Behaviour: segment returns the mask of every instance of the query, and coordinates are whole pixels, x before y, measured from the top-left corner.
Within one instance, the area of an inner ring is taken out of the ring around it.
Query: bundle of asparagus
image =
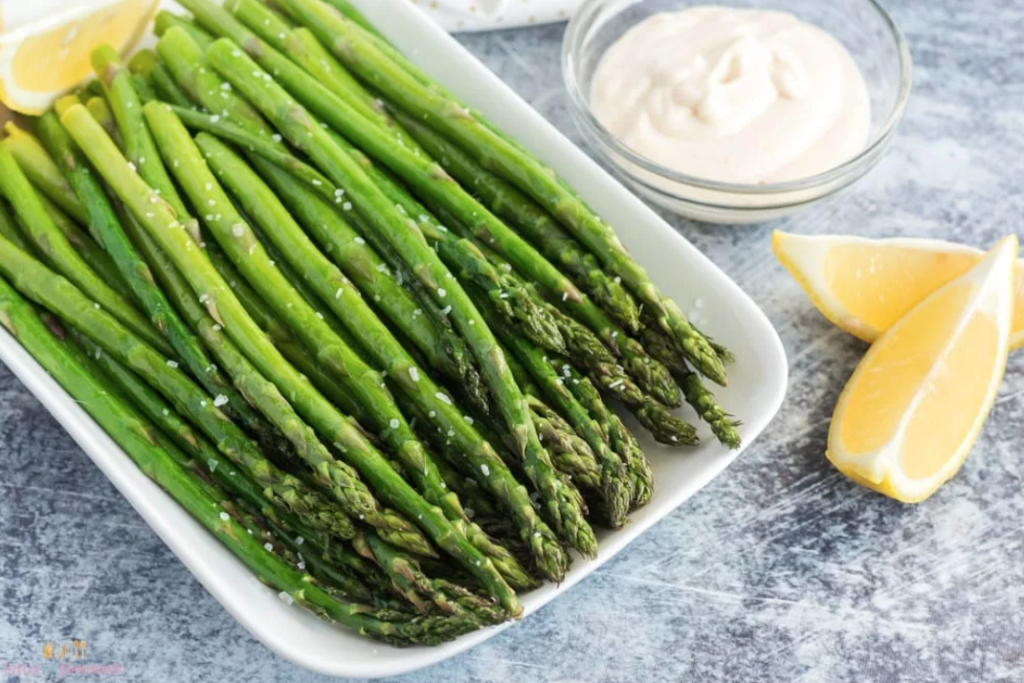
[[[518,593],[564,578],[573,549],[588,557],[598,552],[592,524],[618,528],[654,494],[652,471],[634,436],[612,408],[619,402],[659,441],[678,446],[697,443],[696,429],[671,411],[686,401],[724,445],[738,447],[737,423],[717,404],[704,379],[724,385],[729,351],[703,336],[655,286],[606,225],[551,170],[408,61],[344,0],[227,0],[179,0],[194,16],[157,15],[157,50],[138,53],[126,67],[110,47],[93,53],[96,80],[35,121],[35,134],[10,124],[0,147],[0,320],[148,474],[281,596],[360,632],[395,644],[433,644],[522,614]]]

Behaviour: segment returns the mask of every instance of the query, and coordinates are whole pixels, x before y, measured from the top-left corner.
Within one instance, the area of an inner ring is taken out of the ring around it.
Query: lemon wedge
[[[973,268],[926,297],[874,343],[847,384],[839,400],[830,427],[827,457],[838,469],[853,480],[902,502],[918,502],[928,497],[957,472],[967,456],[991,408],[1006,367],[1014,302],[1014,268],[1018,250],[1018,239],[1011,235],[1000,242]]]
[[[131,49],[142,35],[158,4],[158,0],[99,0],[67,8],[67,3],[61,3],[48,14],[37,14],[43,18],[9,29],[0,35],[0,101],[12,110],[32,115],[42,114],[62,94],[79,84],[92,72],[89,56],[93,49],[108,43],[123,53]],[[21,0],[0,0],[0,12],[6,13],[10,6],[17,4],[24,10]]]
[[[904,238],[868,239],[849,236],[804,236],[775,231],[772,244],[775,255],[801,285],[817,308],[831,321],[844,330],[871,343],[932,292],[961,276],[981,261],[985,252],[974,248],[937,240]],[[1024,347],[1024,260],[1020,260],[1014,269],[1017,294],[1011,338],[1011,349]]]

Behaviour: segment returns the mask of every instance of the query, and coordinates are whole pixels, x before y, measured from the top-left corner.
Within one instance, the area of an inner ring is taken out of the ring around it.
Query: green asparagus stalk
[[[157,281],[192,328],[203,340],[220,366],[231,376],[236,384],[260,411],[276,424],[281,425],[291,442],[299,449],[310,449],[315,453],[327,455],[322,444],[296,414],[274,385],[265,379],[211,317],[196,299],[187,282],[147,233],[131,216],[127,216],[125,222],[133,239],[153,268]],[[350,472],[350,481],[337,489],[351,499],[345,506],[373,526],[384,526],[391,513],[379,514],[379,505],[355,472]],[[274,342],[281,348],[295,343],[289,338]],[[308,373],[322,372],[315,364],[311,364]],[[381,532],[390,537],[390,532],[386,529]],[[333,385],[333,381],[323,381],[327,385]]]
[[[582,319],[608,344],[624,355],[623,363],[645,388],[655,387],[663,378],[655,373],[656,366],[637,343],[616,326],[606,314],[576,290],[574,285],[532,247],[458,187],[436,163],[401,146],[390,133],[360,117],[356,111],[271,47],[262,42],[226,13],[203,0],[187,0],[190,9],[209,27],[220,33],[232,36],[289,88],[291,92],[335,128],[418,188],[430,195],[454,215],[474,216],[473,228],[476,236],[486,243],[496,246],[525,273],[542,284],[558,300]],[[233,51],[224,46],[220,50],[224,56]],[[238,66],[222,60],[221,67]],[[667,386],[673,385],[668,377]]]
[[[275,529],[270,521],[262,517],[256,509],[241,499],[229,502],[228,506],[236,519],[243,525],[248,533],[264,544],[264,548],[276,555],[288,565],[300,571],[307,571],[324,590],[343,599],[358,600],[366,604],[373,602],[373,596],[367,587],[354,578],[319,560],[315,554],[310,557],[308,563],[303,555],[299,552],[284,529]],[[374,612],[367,612],[368,616],[386,620],[396,618],[400,620],[409,617],[409,610],[402,611],[380,608]]]
[[[634,507],[640,507],[647,504],[653,494],[653,475],[646,457],[635,438],[628,430],[617,415],[607,407],[598,390],[587,377],[582,375],[568,363],[549,358],[556,371],[562,373],[566,385],[580,403],[603,429],[608,437],[610,447],[625,462],[630,475],[634,494],[633,501]]]
[[[36,196],[53,223],[86,264],[96,272],[104,282],[115,288],[121,286],[121,276],[112,259],[99,248],[68,214],[64,212],[48,197],[48,192],[58,197],[62,192],[60,185],[69,187],[61,175],[59,170],[44,148],[40,148],[37,160],[45,169],[44,175],[48,177],[53,170],[59,180],[55,183],[48,182],[42,186],[32,183],[39,191]],[[25,173],[27,159],[18,162],[18,167]],[[77,198],[72,197],[76,213],[81,213]],[[20,130],[19,134],[31,137],[34,143],[38,143],[35,137]],[[26,172],[26,177],[40,179],[41,173],[36,173],[31,176]],[[20,157],[15,154],[15,162]]]
[[[189,231],[198,233],[198,224],[191,219],[187,208],[177,191],[167,170],[161,160],[153,138],[142,115],[142,104],[131,83],[130,74],[122,65],[118,53],[108,46],[103,46],[94,51],[91,56],[93,67],[104,88],[108,102],[116,120],[123,139],[125,155],[144,181],[155,190],[156,196],[151,203],[165,202],[173,211],[180,222]]]
[[[343,191],[303,161],[224,119],[175,107],[173,111],[190,128],[212,133],[268,160],[287,173],[277,173],[265,164],[260,174],[276,177],[275,189],[299,216],[304,225],[326,249],[345,249],[336,241],[343,237],[348,244],[353,240],[364,241],[344,221],[339,213],[329,210],[312,195],[331,201],[336,205],[349,205]],[[472,277],[489,291],[492,298],[506,309],[509,317],[517,317],[533,325],[527,328],[535,339],[557,338],[558,333],[519,285],[510,284],[483,260],[482,256],[445,233],[441,225],[424,225],[431,241],[442,249],[442,254],[453,267],[463,266],[459,273]],[[415,342],[431,361],[432,366],[443,372],[455,371],[454,379],[462,383],[474,405],[482,405],[479,395],[479,381],[475,370],[466,358],[461,338],[449,335],[443,344],[453,347],[440,356],[433,341],[421,337],[436,328],[435,316],[427,316],[434,325],[417,320],[424,312],[408,295],[390,296],[373,291],[369,292],[394,323]],[[390,197],[404,206],[407,213],[432,220],[411,197],[383,174],[376,170],[365,156],[359,155],[359,159]],[[372,268],[378,273],[385,273],[383,262],[377,261]],[[346,273],[363,288],[357,276],[346,269]],[[396,282],[385,276],[374,279],[387,283]],[[359,251],[373,251],[357,242]],[[555,350],[561,349],[561,343],[550,341]],[[387,247],[375,239],[374,248]],[[368,269],[362,268],[363,273],[373,274]],[[363,232],[373,238],[373,232]]]
[[[179,359],[208,393],[228,399],[222,408],[226,414],[254,431],[262,442],[275,438],[270,427],[261,421],[242,396],[216,368],[207,356],[199,339],[195,337],[155,283],[149,267],[139,255],[126,234],[99,181],[53,112],[48,112],[40,118],[38,126],[41,139],[62,166],[66,178],[86,209],[92,234],[113,259],[129,289],[155,328],[165,336]]]
[[[222,378],[215,365],[209,363],[194,337],[192,347],[181,358],[207,391],[216,395],[224,395],[228,400],[224,410],[273,454],[286,454],[290,449],[288,442],[295,434],[292,421],[288,418],[279,432],[258,413],[263,413],[270,421],[279,416],[266,393],[253,387],[250,373],[243,373],[240,386],[243,390],[243,395],[257,403],[258,412]],[[133,246],[121,231],[123,226],[135,222],[131,217],[116,209],[117,216],[106,215],[103,206],[114,209],[108,202],[101,186],[91,175],[78,170],[84,176],[78,183],[93,199],[86,206],[91,217],[98,208],[100,214],[94,219],[107,226],[105,232],[111,235],[96,234],[97,241],[105,244],[112,238],[115,254],[132,270],[132,277],[143,276],[138,285],[152,288],[151,272],[145,272],[146,262],[133,263],[130,254],[141,243],[137,237]],[[177,350],[181,339],[191,336],[172,310],[163,306],[156,323],[161,332],[172,337],[172,347]],[[146,149],[144,142],[140,143],[140,132],[146,127],[137,125],[138,112],[133,107],[125,107],[125,121],[129,126],[124,137],[135,140],[142,150]],[[65,138],[64,145],[70,148],[75,146],[57,120],[53,120],[49,125],[55,135]],[[149,169],[157,172],[162,166],[157,158],[149,162]],[[219,347],[212,347],[219,362],[224,362]],[[130,102],[130,92],[121,92],[120,96]],[[176,196],[174,188],[170,185],[167,196]],[[151,301],[143,306],[152,316]],[[77,165],[83,170],[87,165],[83,158]],[[159,253],[159,249],[152,249],[151,253]],[[58,110],[64,109],[58,101]],[[268,411],[267,400],[271,404]],[[305,447],[301,442],[297,447]],[[162,178],[166,175],[155,174]]]
[[[395,123],[381,102],[366,90],[306,28],[292,29],[279,15],[257,0],[229,0],[223,4],[241,23],[267,43],[303,68],[334,93],[344,98],[367,119],[377,121],[387,127],[393,127]]]
[[[689,372],[680,378],[682,389],[687,401],[695,410],[701,419],[707,423],[718,440],[731,449],[738,449],[741,444],[741,438],[737,430],[741,423],[728,414],[718,404],[714,396],[704,385],[700,376],[693,372]]]
[[[143,103],[158,99],[157,95],[149,79],[145,76],[133,73],[131,76],[131,82],[141,101]]]
[[[543,163],[496,133],[442,92],[424,86],[384,52],[349,20],[317,0],[277,0],[279,5],[310,28],[350,70],[379,90],[400,107],[453,140],[479,160],[486,160],[487,167],[519,187],[564,224],[601,262],[610,273],[621,278],[632,293],[657,319],[660,327],[668,333],[689,361],[707,377],[720,384],[727,382],[724,366],[707,342],[689,323],[676,303],[661,293],[643,268],[632,258],[611,227],[603,221]]]
[[[395,208],[359,166],[301,106],[292,103],[287,93],[230,41],[220,39],[211,46],[207,55],[212,65],[239,90],[295,145],[313,158],[324,172],[351,195],[361,215],[387,238],[388,242],[415,271],[420,280],[440,305],[451,306],[452,319],[475,355],[509,430],[516,438],[519,457],[523,459],[525,471],[540,493],[547,513],[559,533],[581,552],[591,555],[596,551],[596,540],[582,513],[556,477],[549,458],[539,441],[521,393],[511,376],[497,342],[461,286],[422,237],[418,229],[412,233],[413,223]]]
[[[116,140],[119,136],[116,123],[105,99],[101,97],[92,97],[86,103],[87,108],[97,121],[101,123],[109,135]]]
[[[446,334],[430,319],[425,316],[417,301],[395,278],[384,261],[347,222],[313,191],[288,172],[271,163],[255,158],[251,161],[263,179],[270,185],[306,231],[355,284],[359,290],[369,296],[399,330],[409,338],[428,360],[431,367],[472,392],[482,381],[467,354],[461,339],[456,335]]]
[[[159,63],[159,58],[154,50],[148,48],[137,51],[131,58],[128,63],[128,67],[132,74],[148,76],[153,67]],[[102,85],[99,85],[100,92],[103,94]]]
[[[26,253],[31,253],[32,249],[21,233],[12,215],[8,209],[4,201],[0,198],[0,235]]]
[[[562,418],[545,404],[530,400],[534,420],[541,438],[548,450],[557,469],[570,476],[576,485],[587,490],[602,491],[601,469],[589,445],[574,432]]]
[[[346,465],[337,462],[311,429],[298,415],[273,383],[267,380],[256,370],[243,361],[241,354],[235,354],[231,366],[236,372],[233,378],[273,424],[281,431],[292,444],[301,458],[315,467],[330,465],[330,477],[321,473],[317,480],[320,486],[330,491],[337,500],[345,505],[353,505],[361,519],[387,533],[390,540],[395,540],[421,554],[432,553],[428,544],[389,511],[375,509],[369,492],[357,480],[357,475]],[[224,197],[222,201],[227,212],[231,203]],[[207,342],[216,341],[207,334]],[[152,107],[164,107],[154,103]]]
[[[282,69],[305,78],[305,72],[298,68],[274,49],[261,41],[225,10],[204,0],[195,0],[188,6],[200,19],[203,24],[220,34],[233,38],[253,53],[270,60],[270,69],[278,74]],[[363,234],[380,254],[388,259],[393,269],[398,271],[406,266],[393,257],[391,248],[376,237],[373,231],[364,230]],[[437,311],[443,310],[443,306],[434,306],[428,297],[418,292],[427,313],[436,320],[440,317]],[[361,111],[366,111],[366,91],[359,93],[354,89],[342,90],[349,95],[357,94],[356,101]],[[342,199],[340,195],[333,196],[335,203],[350,206],[350,202]],[[380,117],[375,100],[374,108],[368,115]],[[329,83],[337,83],[336,79],[327,78]],[[416,282],[415,278],[408,278],[409,283]],[[353,216],[353,221],[358,223],[359,219]],[[254,146],[247,144],[248,149],[252,150]],[[414,142],[409,138],[409,145]],[[319,186],[319,181],[313,184]],[[402,139],[396,141],[401,144]]]
[[[449,403],[440,399],[441,390],[415,362],[366,303],[359,292],[339,269],[323,255],[302,231],[272,192],[246,163],[215,138],[202,133],[195,140],[213,171],[228,187],[247,214],[253,216],[286,259],[290,259],[294,267],[302,267],[305,279],[327,306],[337,314],[361,346],[386,370],[388,377],[423,408],[441,414],[438,423],[451,432],[451,423],[465,423],[465,418]],[[387,421],[383,436],[407,468],[415,486],[427,500],[440,507],[454,524],[483,552],[489,555],[507,579],[521,585],[530,583],[525,571],[506,553],[489,541],[481,530],[472,528],[455,494],[447,489],[430,455],[423,450],[409,448],[409,436],[416,438],[408,426],[408,434],[401,434],[399,430],[405,418],[395,409],[376,419],[382,425]],[[364,406],[370,408],[378,404],[363,399]]]
[[[557,469],[571,476],[576,484],[592,490],[600,490],[601,469],[591,448],[558,413],[544,402],[542,393],[530,375],[514,355],[506,353],[507,360],[517,382],[524,392],[534,421],[537,426],[539,437],[548,450]]]
[[[38,191],[37,196],[46,213],[85,263],[97,273],[103,280],[115,288],[121,284],[121,278],[113,262],[103,251],[53,199],[70,206],[74,215],[84,215],[83,209],[55,163],[37,139],[29,133],[13,127],[13,122],[8,122],[8,131],[16,131],[3,141],[19,140],[18,144],[9,147],[19,167]]]
[[[186,93],[176,82],[170,70],[163,64],[159,62],[150,73],[150,78],[155,92],[159,99],[174,105],[189,108],[192,106]]]
[[[308,535],[322,533],[303,524],[300,518],[273,507],[260,485],[241,472],[175,411],[173,407],[136,375],[98,347],[94,342],[73,330],[71,331],[92,361],[131,404],[144,415],[181,449],[189,458],[178,463],[201,479],[217,479],[221,485],[257,508],[268,518],[275,518],[279,514],[287,518],[290,525]],[[333,520],[336,527],[335,537],[354,538],[358,532],[354,522],[338,512]],[[227,500],[228,496],[221,494],[221,498]]]
[[[728,414],[717,402],[714,396],[703,383],[700,376],[693,372],[676,352],[671,342],[658,328],[648,327],[643,332],[644,343],[654,357],[661,358],[672,371],[688,404],[695,410],[700,418],[709,425],[716,438],[723,444],[732,449],[740,448],[741,440],[737,428],[741,423]],[[722,347],[726,354],[729,352]]]
[[[234,144],[247,152],[254,153],[270,161],[307,185],[325,201],[340,207],[347,201],[343,192],[339,193],[333,183],[317,170],[269,139],[247,130],[233,121],[223,117],[176,106],[172,106],[172,110],[185,125],[190,129],[209,133]],[[209,96],[202,94],[200,104],[214,106],[216,102],[203,101]]]
[[[169,29],[177,27],[187,32],[192,39],[202,48],[208,47],[213,41],[214,37],[186,17],[162,9],[157,14],[154,20],[154,33],[160,37],[164,36]]]
[[[639,309],[634,299],[618,280],[608,275],[594,257],[588,252],[548,214],[517,188],[486,169],[458,147],[405,113],[396,112],[397,120],[441,166],[465,187],[470,189],[485,202],[496,215],[521,232],[553,263],[558,265],[582,287],[591,297],[631,334],[640,330]]]
[[[76,221],[82,224],[87,223],[87,217],[73,190],[39,140],[30,133],[17,126],[15,122],[9,121],[5,126],[7,136],[1,144],[15,159],[29,181]]]
[[[325,1],[351,20],[360,26],[371,35],[379,37],[383,40],[382,36],[372,24],[355,6],[350,0],[325,0]]]
[[[601,468],[601,507],[608,527],[619,528],[625,524],[632,497],[631,487],[624,464],[618,456],[611,452],[598,425],[564,385],[564,381],[545,360],[544,353],[501,323],[485,305],[480,308],[486,317],[490,312],[489,322],[506,345],[539,385],[545,396],[569,422],[573,428],[590,446]]]
[[[275,311],[316,355],[317,360],[330,370],[343,385],[369,408],[368,412],[381,436],[403,460],[418,472],[424,471],[429,457],[409,428],[389,393],[382,387],[383,379],[324,321],[323,316],[297,292],[266,252],[263,245],[234,207],[180,121],[163,105],[152,103],[144,109],[164,159],[171,163],[176,177],[194,205],[207,207],[221,216],[203,221],[239,271]],[[328,282],[331,298],[349,295],[348,302],[358,295],[350,281],[339,273]],[[204,150],[210,162],[215,164],[217,160],[212,158],[214,145],[221,145],[215,151],[224,156],[231,153],[214,139],[207,136]],[[253,205],[250,195],[245,197],[247,213],[256,213],[260,207]],[[232,183],[234,178],[228,175],[223,179]],[[249,171],[250,186],[255,175]],[[205,140],[200,133],[200,145]]]
[[[557,325],[546,307],[539,305],[531,291],[509,272],[492,266],[478,247],[468,240],[458,238],[445,226],[440,224],[434,216],[386,173],[379,169],[360,151],[339,137],[334,137],[340,147],[360,164],[379,189],[398,206],[403,214],[415,218],[421,232],[445,263],[453,270],[460,281],[470,283],[485,293],[492,304],[505,318],[517,325],[522,333],[539,346],[557,352],[565,351],[565,345]]]
[[[4,147],[0,146],[0,192],[8,198],[29,240],[41,254],[94,300],[156,349],[169,354],[172,350],[160,335],[138,311],[129,300],[114,290],[96,274],[74,249],[46,212],[40,199],[12,156]]]
[[[256,447],[218,408],[222,401],[206,394],[170,361],[148,346],[110,315],[98,308],[71,283],[47,268],[6,240],[0,239],[0,272],[24,294],[47,308],[91,339],[106,352],[137,373],[163,394],[216,444],[221,452],[264,486],[266,495],[317,527],[342,536],[352,527],[346,515],[340,515],[324,500],[299,480],[278,470],[265,459]]]
[[[44,194],[38,191],[37,196],[45,211],[54,224],[85,263],[106,283],[116,290],[122,289],[123,281],[117,268],[110,256],[73,220]]]
[[[513,616],[521,614],[522,606],[500,578],[489,559],[467,543],[458,543],[458,534],[441,512],[428,504],[400,477],[357,429],[312,388],[304,377],[288,364],[238,301],[228,286],[183,230],[174,229],[177,219],[166,206],[149,202],[154,191],[129,169],[114,145],[84,109],[71,108],[64,114],[62,121],[93,165],[179,268],[210,313],[265,376],[276,384],[314,428],[323,434],[352,462],[376,491],[420,524],[437,543],[471,573],[476,576]],[[331,461],[315,465],[329,479],[336,468]],[[147,216],[151,206],[155,208],[153,217]]]
[[[261,114],[253,107],[229,88],[222,87],[224,83],[208,66],[202,49],[182,28],[174,27],[166,32],[157,44],[157,51],[177,82],[187,94],[191,101],[202,103],[211,115],[235,122],[239,126],[267,138],[267,142],[284,151],[284,146],[270,138],[273,132]]]
[[[213,76],[202,69],[203,57],[196,45],[188,46],[187,36],[172,29],[164,37],[158,47],[165,59],[176,69],[179,82],[187,83],[194,73],[202,73],[209,83],[201,87],[190,87],[194,100],[202,101],[209,110],[217,111],[215,94],[225,96],[224,92],[218,88]],[[517,290],[507,286],[503,289],[495,282],[492,291],[492,296],[515,297],[506,308],[511,314],[516,316],[526,325],[525,330],[542,344],[546,337],[553,339],[549,348],[561,350],[557,332],[527,297],[521,296]],[[478,255],[461,250],[455,241],[448,241],[449,264],[452,258],[460,259],[460,264],[476,262],[476,267],[467,271],[486,280],[486,275],[478,273],[480,267],[487,267],[478,259]],[[249,16],[250,20],[270,32],[285,36],[284,27],[274,24],[274,18],[265,12],[261,14],[257,10],[255,16]],[[267,132],[261,117],[251,115],[246,110],[232,116],[242,127],[251,122],[256,132]],[[410,206],[411,198],[403,203],[406,211],[417,216],[427,215],[420,205]],[[374,116],[374,109],[363,101],[362,110]],[[317,187],[322,182],[314,175],[308,179]],[[364,165],[370,163],[360,153],[357,157]],[[341,203],[342,196],[336,192],[334,196],[335,203]],[[443,237],[445,233],[435,229],[433,235]],[[246,5],[236,5],[244,15]],[[293,169],[300,168],[300,164],[287,163]],[[350,146],[343,145],[350,154],[354,153]],[[428,239],[435,243],[437,238],[428,234]],[[380,175],[374,175],[375,179],[381,184]],[[225,109],[225,116],[216,118],[227,118],[227,113],[231,109]]]
[[[215,536],[266,583],[281,591],[283,596],[365,635],[397,644],[436,644],[453,638],[478,626],[475,620],[457,617],[426,617],[403,621],[387,622],[365,616],[372,608],[340,600],[312,583],[308,575],[292,568],[264,549],[261,543],[228,515],[217,500],[208,494],[208,488],[181,469],[169,452],[174,447],[159,440],[155,429],[122,400],[107,391],[75,354],[70,353],[66,344],[50,332],[27,303],[5,282],[0,279],[0,321],[53,377],[76,399],[144,472]]]
[[[371,532],[364,535],[356,542],[364,542],[378,564],[391,579],[396,590],[423,611],[427,611],[425,601],[429,601],[442,613],[462,616],[479,620],[482,625],[491,625],[505,621],[507,617],[494,605],[487,602],[464,588],[443,580],[429,578],[415,559],[398,551]]]
[[[336,551],[339,544],[320,532],[304,525],[300,519],[272,507],[257,484],[240,472],[186,422],[177,413],[161,396],[130,371],[85,338],[81,337],[86,352],[94,362],[128,400],[191,458],[178,463],[199,478],[215,477],[224,488],[231,491],[260,515],[280,541],[299,553],[304,542],[309,541],[305,558],[309,559],[313,573],[319,577],[326,575],[332,585],[341,588],[351,597],[372,602],[373,596],[363,584],[340,575],[336,568],[341,558],[345,557],[343,566],[349,566],[353,560]],[[354,538],[357,533],[354,524],[347,538]],[[221,492],[216,498],[228,498]],[[292,533],[286,533],[285,524]]]
[[[549,303],[540,302],[559,331],[566,344],[566,353],[578,367],[584,368],[600,387],[630,405],[640,405],[646,402],[645,391],[657,400],[673,407],[680,405],[679,392],[668,369],[647,355],[646,351],[633,339],[624,337],[624,343],[619,346],[623,357],[617,360],[590,329]],[[491,263],[513,281],[520,281],[512,265],[487,246],[477,242],[477,246]],[[520,287],[527,289],[534,298],[540,299],[529,284],[520,283]]]

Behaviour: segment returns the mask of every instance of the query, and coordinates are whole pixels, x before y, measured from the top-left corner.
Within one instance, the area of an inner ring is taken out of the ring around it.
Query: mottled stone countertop
[[[593,681],[1024,682],[1024,440],[1024,355],[1014,355],[992,416],[963,472],[926,503],[909,508],[848,483],[823,458],[831,407],[865,347],[825,322],[769,253],[771,226],[714,228],[673,220],[680,230],[753,296],[779,330],[792,365],[789,395],[777,419],[743,457],[713,483],[577,587],[521,624],[439,666],[399,679],[404,683],[483,681]],[[201,587],[24,387],[0,366],[0,662],[40,661],[43,642],[85,638],[92,654],[124,665],[126,681],[321,681],[260,645]],[[829,206],[785,223],[786,229],[950,238],[981,247],[1022,228],[1024,215],[1024,4],[1018,0],[893,0],[888,3],[911,43],[915,64],[915,95],[889,156],[855,191]],[[569,119],[558,67],[561,25],[464,37],[465,44],[557,126],[579,139]]]

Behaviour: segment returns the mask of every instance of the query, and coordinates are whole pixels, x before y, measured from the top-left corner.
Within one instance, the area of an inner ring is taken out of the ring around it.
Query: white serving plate
[[[657,284],[687,311],[700,299],[709,315],[706,331],[734,351],[739,360],[730,370],[731,387],[718,392],[723,404],[744,421],[741,431],[746,447],[763,431],[780,407],[787,385],[788,367],[781,341],[766,316],[737,285],[678,233],[575,146],[462,47],[405,0],[357,0],[367,17],[419,64],[553,166],[619,233],[636,258],[648,268]],[[477,632],[440,647],[400,649],[378,644],[326,623],[301,608],[284,605],[274,592],[256,580],[249,570],[134,466],[131,460],[1,327],[0,358],[47,408],[202,584],[248,631],[273,650],[303,667],[329,675],[366,678],[398,675],[443,661],[496,635],[504,626]],[[527,617],[582,580],[656,522],[665,517],[714,478],[738,456],[707,437],[696,450],[671,451],[643,438],[656,478],[656,494],[648,506],[632,515],[630,524],[617,532],[599,532],[600,554],[594,561],[577,560],[561,586],[549,585],[522,597]]]

